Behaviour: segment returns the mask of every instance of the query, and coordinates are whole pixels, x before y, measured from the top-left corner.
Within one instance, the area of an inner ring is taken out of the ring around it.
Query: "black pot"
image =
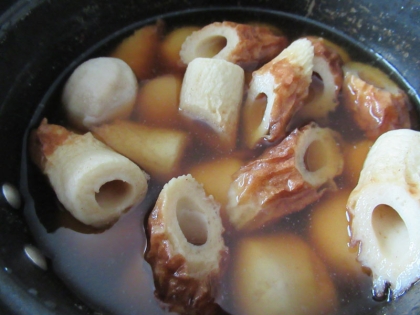
[[[45,104],[41,102],[47,90],[73,61],[103,39],[131,24],[165,14],[173,12],[189,10],[189,16],[194,17],[201,7],[213,10],[207,13],[207,19],[220,19],[218,13],[225,17],[235,16],[238,20],[245,16],[253,16],[257,19],[274,13],[263,10],[281,11],[311,19],[330,26],[342,36],[353,38],[367,51],[375,51],[376,58],[401,74],[400,83],[408,89],[413,102],[419,110],[420,74],[420,0],[400,0],[391,2],[360,0],[305,0],[283,1],[261,0],[225,0],[221,1],[187,0],[145,1],[120,0],[52,1],[37,0],[23,1],[2,1],[0,9],[3,13],[0,17],[0,164],[0,186],[9,183],[22,190],[26,189],[25,180],[21,180],[22,153],[24,134],[35,112],[42,113]],[[26,245],[35,243],[24,217],[23,204],[14,209],[3,195],[0,206],[0,314],[97,314],[67,289],[50,268],[46,272],[34,265],[23,252]],[[420,286],[415,286],[400,299],[392,303],[379,305],[373,314],[420,314]]]

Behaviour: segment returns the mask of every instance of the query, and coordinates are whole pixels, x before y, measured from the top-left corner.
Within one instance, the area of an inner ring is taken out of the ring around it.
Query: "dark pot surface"
[[[383,58],[405,78],[405,83],[411,87],[411,97],[418,105],[420,86],[420,37],[420,1],[401,0],[392,2],[376,1],[305,0],[283,1],[256,0],[252,1],[219,1],[189,0],[171,0],[156,2],[123,0],[119,1],[94,0],[88,1],[50,1],[36,0],[31,2],[25,1],[1,1],[0,10],[5,12],[0,17],[0,148],[0,160],[2,167],[0,171],[0,185],[10,183],[16,187],[21,186],[20,173],[23,137],[32,116],[49,87],[69,64],[94,44],[118,30],[131,24],[154,16],[180,10],[221,6],[258,7],[263,9],[278,10],[306,17],[331,26],[338,31],[353,38],[375,52],[378,58]],[[0,203],[0,310],[2,314],[95,314],[64,286],[51,270],[43,271],[28,260],[23,250],[25,245],[34,243],[22,213],[23,205],[17,210],[9,206],[3,198]],[[416,286],[401,299],[393,303],[378,307],[377,314],[420,314],[420,288]]]

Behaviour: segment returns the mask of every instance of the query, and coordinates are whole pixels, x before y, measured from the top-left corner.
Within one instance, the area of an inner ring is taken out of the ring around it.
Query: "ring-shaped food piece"
[[[338,104],[338,95],[341,90],[343,81],[342,61],[340,55],[327,45],[323,38],[307,37],[307,39],[311,41],[314,47],[313,73],[318,76],[322,87],[319,91],[313,91],[314,95],[305,103],[299,112],[299,116],[304,119],[316,119],[325,118],[328,114],[330,112],[334,111]]]
[[[244,117],[244,126],[245,142],[249,148],[253,148],[265,140],[270,142],[274,142],[283,139],[285,136],[287,126],[293,116],[301,106],[308,94],[309,88],[312,78],[314,51],[312,43],[306,39],[300,39],[295,41],[271,61],[258,70],[253,72],[243,113]],[[258,101],[261,96],[266,96],[266,104],[260,119],[255,123],[256,115],[258,119],[258,113],[260,105]]]
[[[344,75],[343,92],[343,96],[345,107],[349,110],[358,126],[365,132],[367,137],[372,140],[376,140],[379,136],[387,131],[411,127],[410,117],[409,113],[411,106],[406,93],[397,86],[387,75],[377,68],[366,64],[355,62],[350,62],[343,66]]]
[[[192,313],[214,307],[213,303],[217,293],[218,281],[223,269],[223,263],[228,251],[222,236],[224,229],[219,215],[220,205],[210,196],[206,196],[204,189],[191,175],[185,175],[173,179],[165,185],[148,220],[148,226],[150,237],[150,243],[146,258],[152,267],[156,288],[155,295],[173,311],[184,313]]]
[[[210,24],[195,32],[186,39],[182,46],[180,53],[182,61],[186,64],[199,57],[223,59],[236,64],[248,70],[254,70],[257,66],[266,62],[278,55],[286,46],[288,42],[286,37],[282,36],[275,36],[267,27],[255,26],[230,22],[217,22]]]
[[[233,180],[228,192],[228,202],[226,210],[230,221],[237,230],[245,229],[250,230],[259,228],[291,213],[299,211],[320,198],[327,189],[333,190],[337,188],[333,178],[342,173],[343,159],[336,137],[336,133],[327,128],[320,128],[314,122],[302,128],[295,130],[279,144],[266,150],[263,154],[253,161],[242,167],[233,176]]]
[[[362,265],[372,270],[373,284],[374,291],[377,297],[384,297],[389,289],[393,298],[400,296],[415,282],[420,279],[420,235],[419,231],[420,221],[420,133],[412,130],[394,130],[385,133],[378,138],[370,150],[364,164],[358,184],[349,197],[347,204],[347,208],[351,216],[351,230],[352,242],[359,245],[359,252],[358,259]]]
[[[31,137],[31,153],[34,161],[47,176],[59,200],[74,217],[85,224],[100,227],[108,225],[116,221],[126,209],[141,201],[145,197],[148,186],[147,182],[148,176],[135,164],[125,157],[119,154],[95,138],[90,132],[83,135],[74,134],[61,126],[50,124],[44,119],[38,129],[34,130]]]

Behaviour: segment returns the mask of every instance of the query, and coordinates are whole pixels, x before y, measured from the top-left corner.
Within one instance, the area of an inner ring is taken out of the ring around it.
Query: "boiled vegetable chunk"
[[[189,136],[185,132],[168,129],[151,127],[121,120],[118,120],[112,123],[100,126],[93,129],[94,135],[118,152],[129,158],[148,172],[153,177],[160,180],[167,180],[179,172],[180,162],[185,153],[186,148],[189,142]]]
[[[110,56],[124,60],[131,68],[135,74],[138,80],[142,80],[150,78],[153,76],[153,70],[155,66],[155,61],[159,43],[160,35],[160,25],[149,25],[151,26],[146,26],[134,32],[134,34],[122,41],[115,49]]]
[[[234,262],[233,289],[235,301],[239,308],[240,314],[251,315],[277,315],[324,314],[333,313],[337,305],[336,292],[333,284],[322,261],[318,258],[307,244],[300,238],[291,234],[280,234],[280,235],[244,238],[239,244]]]
[[[180,56],[181,47],[187,37],[189,36],[195,31],[199,30],[199,27],[193,26],[185,26],[174,30],[167,34],[163,40],[160,45],[159,53],[160,59],[164,66],[168,67],[170,70],[178,72],[185,71],[187,65],[183,63]]]
[[[207,194],[211,195],[224,206],[227,202],[227,192],[232,181],[232,175],[241,167],[243,163],[240,159],[232,157],[219,159],[204,162],[193,166],[189,171],[190,173],[198,182],[202,183]]]
[[[150,124],[166,127],[173,126],[178,124],[178,113],[179,99],[182,81],[179,77],[172,75],[163,75],[155,78],[145,83],[140,87],[135,107],[136,119],[137,121],[142,122],[146,121]]]
[[[350,242],[350,236],[348,232],[348,227],[349,223],[347,217],[346,210],[346,205],[350,190],[343,190],[333,194],[328,194],[320,202],[316,203],[312,209],[310,220],[311,220],[309,234],[311,242],[317,250],[318,255],[327,263],[327,265],[340,275],[349,279],[353,279],[363,275],[362,268],[357,261],[357,248],[349,246]]]
[[[350,143],[344,145],[344,155],[345,159],[344,168],[343,172],[352,189],[356,186],[366,158],[368,153],[374,142],[371,140],[366,139],[364,140],[358,141]]]

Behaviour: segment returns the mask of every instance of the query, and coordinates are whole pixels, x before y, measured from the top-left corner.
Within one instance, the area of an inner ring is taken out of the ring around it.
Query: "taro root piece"
[[[164,127],[176,126],[179,122],[178,111],[180,91],[182,84],[182,80],[180,77],[169,74],[167,75],[159,76],[142,84],[139,90],[134,111],[137,121],[142,122],[148,121],[151,124]]]
[[[196,26],[185,26],[174,30],[167,34],[160,45],[159,50],[159,59],[163,64],[163,65],[176,72],[183,72],[186,68],[186,64],[181,60],[180,53],[182,45],[185,41],[187,37],[191,35],[194,31],[198,31],[200,28]]]
[[[152,267],[156,288],[155,295],[173,311],[191,314],[205,314],[208,309],[213,307],[217,292],[218,280],[222,272],[222,266],[228,252],[222,236],[224,229],[219,215],[220,205],[210,196],[206,196],[203,187],[190,175],[185,175],[171,180],[165,185],[148,220],[148,230],[150,234],[150,244],[146,255],[146,259]]]
[[[387,132],[379,137],[370,150],[364,164],[358,184],[348,199],[347,208],[351,216],[351,232],[353,244],[359,244],[359,254],[358,259],[362,265],[371,269],[372,273],[374,291],[378,297],[383,297],[389,289],[393,298],[400,296],[415,282],[420,279],[420,235],[419,231],[420,221],[420,133],[416,131],[403,129]]]
[[[31,139],[31,153],[34,161],[48,177],[49,181],[59,200],[68,211],[77,219],[85,224],[100,227],[111,224],[121,216],[122,212],[145,198],[148,186],[147,182],[148,176],[136,165],[125,157],[117,153],[93,137],[91,133],[80,135],[71,132],[61,126],[50,124],[44,119],[38,129],[33,132]]]
[[[287,127],[292,117],[301,106],[308,94],[310,84],[312,80],[314,49],[312,43],[306,39],[299,39],[283,50],[281,54],[258,70],[253,72],[247,98],[244,109],[244,130],[246,143],[249,148],[253,148],[265,139],[270,142],[274,142],[285,137]],[[266,100],[261,104],[260,99]]]
[[[138,80],[144,80],[149,79],[155,75],[154,71],[156,58],[158,51],[160,39],[163,27],[162,23],[159,22],[155,25],[149,25],[136,30],[131,36],[124,39],[115,49],[112,53],[111,57],[119,58],[128,64],[135,74]]]
[[[373,140],[365,139],[353,142],[344,144],[344,154],[345,158],[344,167],[343,173],[349,185],[352,189],[355,188],[358,182],[360,174],[363,168],[363,165],[368,153],[374,142]]]
[[[234,179],[228,191],[228,203],[226,209],[230,221],[236,229],[255,229],[287,215],[301,210],[311,203],[317,200],[328,190],[336,190],[336,185],[333,179],[342,172],[343,160],[339,146],[336,140],[336,133],[327,128],[320,128],[314,122],[300,129],[296,129],[279,144],[266,150],[260,157],[246,165],[233,175]]]
[[[148,172],[155,180],[166,181],[179,172],[180,162],[183,157],[190,140],[188,133],[182,131],[163,128],[152,127],[122,120],[116,120],[114,122],[93,128],[92,132],[98,138],[116,151],[130,159]]]
[[[360,129],[364,131],[369,139],[374,140],[387,131],[398,129],[410,128],[411,125],[409,112],[411,108],[407,95],[385,74],[380,70],[369,65],[355,62],[351,62],[344,65],[343,69],[344,73],[343,94],[345,106],[349,110]]]
[[[349,246],[350,240],[350,236],[348,232],[348,219],[346,213],[346,204],[351,191],[348,189],[344,189],[331,194],[327,194],[318,202],[314,204],[311,210],[310,219],[309,237],[312,244],[321,259],[337,274],[349,281],[363,277],[368,277],[364,272],[357,260],[357,248]]]
[[[337,294],[332,281],[324,264],[304,241],[299,237],[292,234],[282,233],[277,235],[246,237],[239,240],[233,265],[233,296],[235,304],[239,306],[238,314],[249,315],[308,315],[335,314],[338,306]]]
[[[329,47],[323,38],[307,37],[308,40],[310,40],[314,47],[313,72],[314,74],[313,81],[318,80],[321,86],[320,91],[316,91],[316,87],[314,87],[313,95],[309,97],[299,112],[299,116],[304,119],[318,119],[326,117],[328,113],[334,111],[338,104],[338,95],[341,90],[343,81],[342,61],[340,56],[336,51]]]
[[[76,68],[66,83],[63,92],[62,101],[69,120],[76,127],[82,129],[89,129],[93,126],[119,118],[124,118],[129,116],[135,103],[138,86],[136,77],[130,67],[123,61],[117,58],[105,57],[101,57],[88,60]]]
[[[253,70],[260,64],[262,64],[270,60],[280,53],[287,46],[287,38],[283,36],[276,36],[266,27],[248,25],[231,22],[215,22],[204,27],[200,30],[193,33],[186,39],[182,46],[180,53],[182,61],[186,64],[199,57],[223,59],[236,64],[246,69]]]
[[[223,205],[227,204],[227,192],[232,181],[232,175],[243,165],[243,161],[236,157],[226,157],[228,158],[212,159],[209,161],[202,162],[190,168],[189,172],[198,182],[202,184],[207,194],[212,195],[217,201]]]
[[[242,68],[230,62],[221,59],[199,58],[195,58],[188,66],[182,83],[179,107],[182,115],[190,119],[200,121],[206,124],[216,132],[220,140],[222,146],[228,149],[233,149],[236,144],[236,138],[238,126],[240,109],[242,102],[244,79],[244,72]]]

